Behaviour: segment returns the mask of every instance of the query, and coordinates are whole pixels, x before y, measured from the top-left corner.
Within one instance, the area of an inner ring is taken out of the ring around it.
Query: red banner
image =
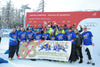
[[[43,26],[44,22],[50,23],[49,22],[55,23],[56,22],[58,26],[62,26],[63,24],[67,24],[68,27],[72,26],[75,22],[76,24],[76,28],[80,21],[81,21],[87,18],[100,18],[100,11],[89,11],[87,12],[28,12],[26,18],[26,26],[28,24],[32,25],[36,25],[38,27],[39,24],[42,24]]]

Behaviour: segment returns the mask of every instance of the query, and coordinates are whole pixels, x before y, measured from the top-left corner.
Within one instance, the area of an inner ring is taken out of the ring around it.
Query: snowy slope
[[[73,64],[67,63],[61,63],[52,61],[40,60],[35,61],[20,59],[19,61],[16,56],[15,54],[14,59],[14,60],[6,64],[7,63],[0,64],[0,67],[100,67],[100,55],[98,54],[94,55],[94,60],[96,64],[95,66],[89,65],[86,64],[87,59],[86,58],[86,54],[84,52],[84,48],[83,50],[83,55],[84,59],[82,60],[85,61],[81,64],[78,64],[78,61]],[[8,60],[8,55],[5,55],[4,52],[8,49],[8,45],[9,39],[7,38],[3,38],[1,43],[0,46],[0,57],[5,58],[3,59]],[[99,47],[98,46],[98,48],[99,48]],[[95,47],[95,49],[96,49],[96,48]],[[95,50],[94,51],[95,53]]]

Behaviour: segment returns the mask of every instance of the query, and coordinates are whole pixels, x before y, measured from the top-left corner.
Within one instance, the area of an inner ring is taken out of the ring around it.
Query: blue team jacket
[[[57,40],[54,38],[56,37],[52,35],[48,38],[53,41],[53,40]]]
[[[16,31],[17,35],[18,37],[18,35],[21,31],[22,30],[18,30]]]
[[[27,32],[25,31],[22,32],[22,31],[18,34],[18,38],[22,41],[26,40]]]
[[[56,35],[56,40],[61,41],[66,40],[65,34],[61,33]]]
[[[17,34],[12,32],[10,33],[9,34],[9,45],[17,45]]]
[[[43,33],[42,37],[44,37],[43,40],[49,40],[50,36],[50,34],[48,33]]]
[[[68,41],[70,41],[74,39],[75,37],[76,39],[76,34],[72,31],[73,32],[66,33]],[[72,44],[75,44],[75,41],[73,41]]]
[[[42,34],[38,33],[40,34],[34,34],[34,38],[33,39],[37,40],[41,40],[42,38]]]
[[[93,36],[91,32],[89,31],[85,32],[82,33],[83,39],[83,41],[84,45],[89,46],[87,45],[92,45],[92,40],[91,39]]]
[[[33,32],[29,32],[28,30],[27,34],[27,38],[30,39],[32,39],[34,35]]]

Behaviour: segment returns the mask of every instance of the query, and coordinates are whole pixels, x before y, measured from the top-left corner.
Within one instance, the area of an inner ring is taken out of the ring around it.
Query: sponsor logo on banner
[[[22,42],[20,45],[19,53],[18,58],[29,59],[46,59],[53,60],[64,61],[68,61],[71,53],[71,42],[69,41],[52,41],[44,40],[41,40],[37,41],[32,41],[28,43],[29,42]]]

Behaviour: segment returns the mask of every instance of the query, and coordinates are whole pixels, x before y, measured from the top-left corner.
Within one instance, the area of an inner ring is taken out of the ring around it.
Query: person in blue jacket
[[[27,24],[26,31],[28,31],[30,26],[30,24]]]
[[[54,30],[51,30],[51,34],[49,39],[53,41],[56,39],[55,36]]]
[[[42,26],[43,25],[39,24],[39,28],[36,28],[41,32],[39,33],[43,34]]]
[[[18,27],[18,30],[16,31],[17,35],[21,32],[21,27]]]
[[[87,26],[83,27],[83,31],[84,31],[82,34],[83,38],[83,42],[85,50],[85,51],[87,54],[88,60],[87,64],[91,64],[92,62],[92,65],[96,65],[95,64],[93,61],[92,46],[93,48],[94,45],[92,37],[93,37],[93,36],[91,32],[89,31],[87,31],[87,27],[85,27]]]
[[[18,35],[21,31],[21,27],[18,27],[18,30],[16,31],[17,37],[17,47],[16,54],[18,57],[19,46],[20,40],[19,42]]]
[[[61,28],[60,30],[59,28],[58,33],[56,36],[56,40],[59,41],[66,41],[66,39],[65,34],[61,33]]]
[[[27,32],[26,32],[24,28],[21,28],[21,32],[18,34],[18,38],[20,42],[22,41],[26,41]]]
[[[9,60],[12,60],[14,55],[16,51],[17,45],[17,37],[16,30],[14,28],[10,34],[9,32]]]
[[[49,40],[50,34],[46,32],[48,31],[46,30],[44,30],[44,32],[42,36],[42,39],[45,40]]]
[[[37,33],[33,35],[35,36],[33,37],[35,41],[36,40],[42,40],[42,35],[39,30],[40,29],[37,29]]]
[[[72,63],[76,61],[75,54],[75,45],[76,35],[73,31],[72,33],[72,29],[70,28],[69,27],[67,34],[66,32],[67,38],[67,40],[72,42],[72,48],[70,57],[69,61],[70,59],[70,63]]]
[[[27,33],[27,40],[28,42],[34,39],[33,38],[34,35],[31,29],[30,27]]]
[[[35,34],[37,33],[37,29],[35,27],[35,29],[31,31]]]

